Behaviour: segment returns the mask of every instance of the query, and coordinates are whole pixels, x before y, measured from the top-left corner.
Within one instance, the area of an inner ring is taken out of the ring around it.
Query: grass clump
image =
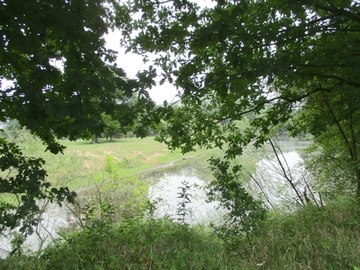
[[[245,241],[240,244],[238,250],[239,256],[243,258],[242,269],[336,269],[355,269],[354,267],[360,266],[360,208],[357,202],[348,198],[339,198],[320,209],[312,205],[308,205],[292,214],[273,213],[269,218],[261,234],[252,238],[252,245]]]
[[[237,269],[229,260],[219,239],[203,228],[177,224],[167,219],[156,220],[150,219],[146,220],[134,219],[132,220],[125,220],[115,226],[102,223],[95,224],[81,231],[71,234],[47,249],[39,259],[27,258],[31,263],[23,264],[18,259],[16,269]],[[11,269],[12,260],[8,258],[7,263],[2,262],[1,269]]]

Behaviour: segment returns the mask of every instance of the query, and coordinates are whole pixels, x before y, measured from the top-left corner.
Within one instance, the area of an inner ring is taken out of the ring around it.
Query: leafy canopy
[[[34,1],[20,0],[0,0],[0,122],[6,123],[9,119],[16,119],[21,127],[25,127],[35,135],[42,139],[48,150],[55,154],[61,152],[65,148],[57,142],[57,138],[67,137],[71,140],[82,138],[89,138],[93,134],[99,134],[106,126],[103,120],[104,114],[119,120],[124,127],[133,125],[138,118],[153,106],[145,90],[146,84],[127,79],[123,70],[113,65],[116,57],[116,52],[106,49],[104,36],[117,20],[127,21],[129,17],[114,0],[38,0]],[[32,217],[39,211],[36,200],[46,198],[60,202],[65,199],[72,200],[75,194],[66,188],[51,188],[46,179],[46,172],[42,169],[43,159],[24,157],[18,146],[6,141],[2,135],[0,141],[0,165],[2,173],[0,177],[0,193],[16,195],[17,200],[16,204],[2,202],[0,206],[0,230],[7,228],[13,229],[21,224],[21,230],[25,235],[32,232],[31,225],[36,225],[38,221]],[[135,94],[140,98],[131,106],[121,103]],[[1,87],[5,80],[13,82],[8,88]],[[138,135],[144,136],[144,129],[138,128]],[[113,13],[117,10],[116,17]]]
[[[360,30],[359,1],[325,0],[310,1],[306,0],[247,0],[241,1],[217,0],[212,7],[201,8],[193,1],[184,0],[162,1],[152,1],[136,0],[126,7],[135,14],[124,29],[122,43],[131,51],[146,56],[150,53],[156,53],[154,65],[160,69],[159,75],[181,90],[181,105],[178,109],[171,106],[163,113],[166,122],[160,134],[160,140],[167,142],[171,148],[180,147],[184,152],[193,150],[195,145],[227,147],[226,157],[231,159],[242,153],[243,147],[251,143],[259,146],[268,138],[274,128],[281,123],[290,123],[287,129],[294,134],[305,131],[311,132],[316,138],[328,130],[334,130],[332,134],[338,138],[351,162],[352,177],[357,183],[358,194],[360,195],[359,146],[358,142],[360,131],[358,127],[359,96]],[[250,128],[241,131],[235,124],[234,120],[240,120],[251,114]],[[299,113],[312,116],[294,118]]]

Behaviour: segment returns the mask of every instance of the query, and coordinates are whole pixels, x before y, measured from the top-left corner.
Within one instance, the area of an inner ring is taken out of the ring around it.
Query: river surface
[[[303,161],[298,152],[293,151],[278,154],[278,158],[274,157],[270,158],[265,158],[259,161],[256,165],[256,171],[248,185],[248,187],[252,195],[263,200],[270,209],[283,210],[281,211],[292,210],[305,201],[305,195],[312,200],[311,195],[313,191],[311,187],[311,178],[308,172],[304,169]]]
[[[279,155],[279,159],[272,156],[261,160],[256,164],[256,171],[246,185],[251,194],[257,198],[263,200],[269,209],[286,210],[294,209],[299,203],[298,193],[302,197],[307,186],[304,181],[310,179],[303,165],[303,161],[297,151],[290,151]],[[149,200],[156,203],[155,217],[169,217],[176,220],[178,215],[176,214],[181,200],[179,197],[184,179],[191,187],[188,193],[192,195],[191,202],[186,205],[190,210],[191,215],[187,216],[185,221],[189,224],[202,224],[217,223],[227,211],[220,207],[218,202],[207,202],[206,197],[206,179],[202,179],[197,176],[193,170],[184,168],[183,170],[167,173],[157,175],[157,183],[150,187],[148,194]],[[289,180],[293,183],[292,187]]]
[[[154,217],[168,217],[174,220],[176,220],[181,217],[176,212],[181,208],[180,203],[184,200],[180,197],[186,185],[190,189],[185,189],[189,196],[190,201],[185,205],[188,211],[184,218],[184,222],[191,225],[198,224],[208,224],[211,222],[217,223],[226,210],[221,209],[218,202],[207,202],[206,191],[206,182],[198,177],[191,168],[185,168],[179,171],[171,173],[160,173],[152,177],[157,178],[157,183],[150,187],[148,193],[148,197],[151,202],[156,202],[156,209],[154,213]]]
[[[45,207],[45,211],[38,217],[41,219],[40,223],[37,227],[32,235],[28,236],[24,244],[25,250],[36,252],[42,249],[52,242],[54,239],[59,237],[59,229],[68,229],[72,228],[77,227],[78,219],[66,206],[60,207],[56,204],[52,204],[48,203],[45,206],[43,202],[41,207]],[[10,253],[12,249],[11,244],[12,235],[8,233],[4,233],[0,238],[0,257],[3,258],[7,257]]]

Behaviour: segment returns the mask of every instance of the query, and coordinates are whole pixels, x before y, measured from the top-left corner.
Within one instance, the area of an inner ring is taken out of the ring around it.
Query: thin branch
[[[308,182],[304,176],[303,174],[302,177],[302,178],[305,183],[306,186],[308,191],[310,192],[311,197],[316,205],[319,210],[320,208],[320,207],[318,203],[314,193],[309,184],[308,183]]]
[[[354,20],[358,22],[360,22],[360,15],[357,14],[346,10],[344,9],[340,9],[334,6],[335,5],[328,6],[321,4],[317,1],[309,0],[299,0],[299,2],[303,3],[303,4],[312,6],[324,11],[326,11],[334,14],[338,16],[342,16]]]
[[[262,186],[259,182],[260,181],[257,181],[255,177],[248,172],[248,174],[250,177],[255,183],[257,185],[264,196],[266,200],[272,209],[275,210],[275,208],[272,203],[266,192],[265,192],[263,187]]]
[[[331,106],[326,96],[324,95],[322,95],[324,101],[326,106],[327,107],[332,118],[334,122],[340,133],[340,134],[344,141],[346,146],[347,146],[351,159],[354,160],[354,153],[350,143],[347,137],[345,132],[342,127],[339,120],[336,116],[336,115]],[[318,80],[318,81],[321,86],[321,83],[319,79]]]
[[[301,195],[297,189],[291,178],[288,175],[282,162],[279,157],[279,155],[273,142],[270,138],[269,141],[270,143],[276,158],[280,167],[283,172],[283,175],[285,179],[290,185],[291,187],[295,192],[298,198],[301,202],[304,207],[305,203]],[[280,150],[280,151],[283,156],[281,149]],[[286,160],[285,161],[286,163]]]

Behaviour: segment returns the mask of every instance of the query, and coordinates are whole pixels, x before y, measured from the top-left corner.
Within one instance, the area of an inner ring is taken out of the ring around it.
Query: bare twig
[[[277,151],[274,143],[270,138],[269,141],[274,153],[280,167],[283,173],[283,176],[285,179],[290,185],[296,194],[297,198],[301,201],[301,205],[303,206],[306,204],[298,189],[296,187],[292,179],[291,174],[290,176],[288,175],[289,167],[285,160],[282,152],[280,148],[279,147]],[[288,172],[285,168],[282,161],[280,160],[278,152],[279,150],[281,155],[282,155],[288,169]]]

